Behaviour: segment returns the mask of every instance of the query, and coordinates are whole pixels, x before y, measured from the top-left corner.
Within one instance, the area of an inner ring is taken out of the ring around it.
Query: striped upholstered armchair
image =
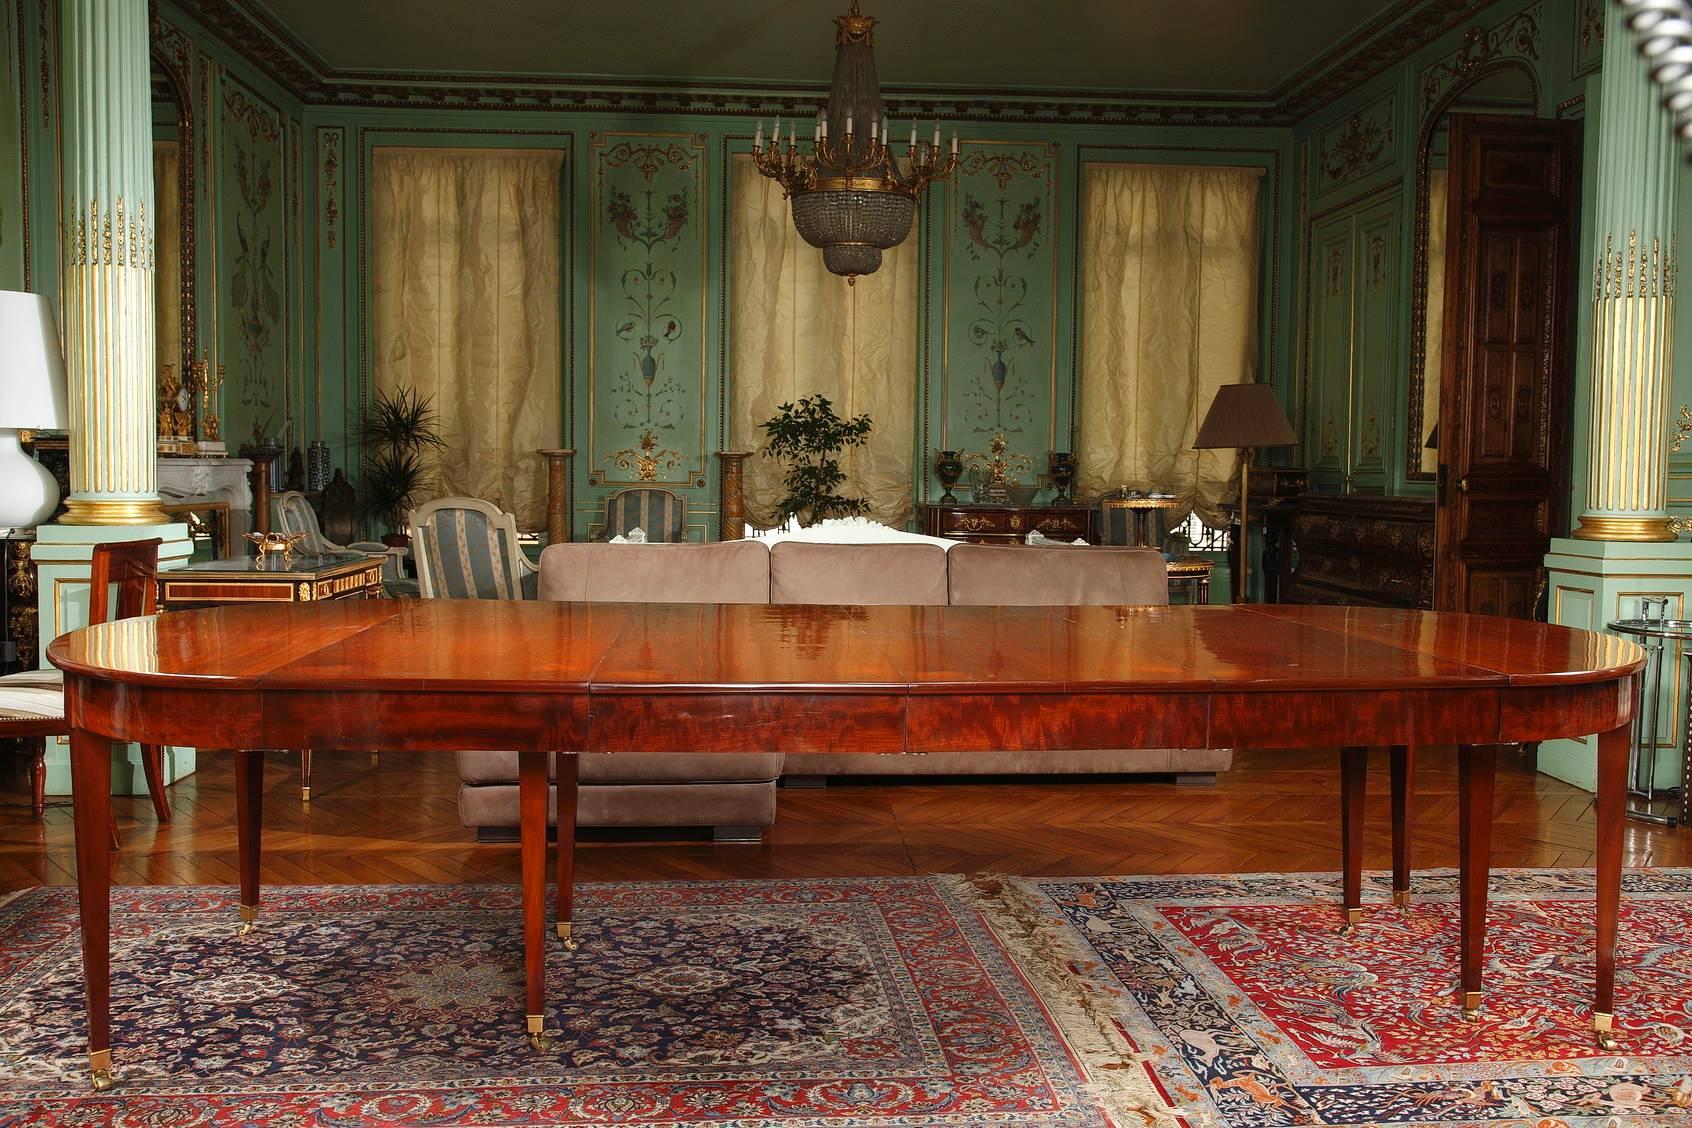
[[[647,543],[672,543],[686,541],[686,506],[683,498],[669,490],[647,487],[621,489],[607,498],[605,528],[599,539],[608,540],[619,535],[626,535],[636,528],[643,530]]]
[[[514,599],[534,598],[538,572],[520,548],[514,516],[483,500],[465,497],[447,497],[430,502],[411,511],[410,536],[423,598]]]

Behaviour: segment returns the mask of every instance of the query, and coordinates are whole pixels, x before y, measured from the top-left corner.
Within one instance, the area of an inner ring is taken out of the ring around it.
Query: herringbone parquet
[[[590,832],[579,853],[578,876],[585,881],[667,878],[841,876],[999,870],[1021,874],[1074,875],[1333,870],[1339,867],[1337,754],[1252,752],[1211,788],[1135,779],[835,783],[825,790],[783,790],[777,822],[760,845],[717,845],[700,838],[665,840]],[[294,756],[277,754],[268,760],[264,880],[282,883],[421,883],[516,880],[516,844],[480,844],[458,822],[453,757],[385,754],[374,769],[367,754],[317,754],[313,801],[301,805]],[[121,883],[233,883],[237,880],[230,762],[208,754],[197,773],[169,788],[175,823],[158,827],[145,798],[118,801],[123,847],[113,876]],[[1494,862],[1501,866],[1586,866],[1593,863],[1592,797],[1507,759],[1500,767]],[[60,800],[40,821],[30,815],[21,758],[0,760],[0,890],[75,880],[69,805]],[[1457,859],[1455,768],[1452,753],[1430,749],[1420,754],[1414,817],[1418,867],[1455,866]],[[1628,823],[1626,865],[1692,865],[1692,833]],[[1372,763],[1367,865],[1388,865],[1389,835],[1384,756]]]

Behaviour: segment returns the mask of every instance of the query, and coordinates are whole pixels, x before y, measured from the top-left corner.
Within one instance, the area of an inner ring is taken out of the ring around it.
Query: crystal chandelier
[[[905,156],[896,155],[883,112],[873,52],[874,19],[860,13],[858,0],[852,0],[848,14],[837,17],[836,56],[829,97],[814,126],[810,156],[799,151],[795,127],[790,125],[784,149],[779,118],[775,120],[767,150],[760,120],[752,151],[760,173],[778,182],[792,203],[794,225],[804,241],[822,250],[826,268],[850,281],[879,269],[883,250],[901,243],[911,230],[917,196],[931,182],[952,175],[958,163],[958,139],[953,133],[949,155],[942,152],[938,124],[931,140],[919,140],[914,122]]]

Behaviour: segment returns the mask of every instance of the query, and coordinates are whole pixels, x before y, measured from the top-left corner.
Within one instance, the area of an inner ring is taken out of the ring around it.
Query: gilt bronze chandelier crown
[[[800,152],[796,126],[790,125],[784,148],[779,117],[775,120],[767,149],[760,120],[752,154],[760,172],[779,183],[791,203],[795,228],[807,243],[822,250],[826,268],[851,280],[878,270],[884,250],[903,242],[911,229],[917,197],[929,183],[953,174],[958,162],[958,137],[953,133],[949,153],[943,152],[938,124],[931,139],[921,139],[913,122],[906,154],[897,155],[884,114],[873,52],[874,18],[862,15],[857,0],[852,0],[848,14],[837,17],[836,56],[828,101],[814,123],[811,154]]]

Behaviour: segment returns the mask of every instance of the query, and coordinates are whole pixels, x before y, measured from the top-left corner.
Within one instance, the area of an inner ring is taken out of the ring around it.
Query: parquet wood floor
[[[701,838],[667,841],[598,835],[580,848],[577,872],[582,881],[736,877],[851,876],[994,870],[1023,874],[1066,875],[1335,870],[1340,864],[1337,754],[1330,752],[1252,752],[1209,788],[1140,779],[835,783],[825,790],[782,790],[777,821],[761,845],[715,844]],[[453,757],[385,755],[373,770],[367,754],[317,754],[310,805],[300,803],[295,756],[279,754],[268,758],[264,881],[274,883],[515,882],[519,868],[516,844],[481,844],[458,822]],[[159,827],[144,796],[117,802],[124,842],[113,877],[120,883],[236,883],[231,762],[226,757],[202,756],[200,771],[169,788],[175,823]],[[1530,771],[1522,761],[1508,756],[1500,766],[1494,859],[1497,866],[1590,866],[1593,862],[1593,802],[1588,794]],[[62,800],[37,821],[29,811],[22,757],[0,757],[0,890],[75,880],[70,808]],[[1455,764],[1451,751],[1427,750],[1419,758],[1414,811],[1417,866],[1455,866],[1457,859]],[[1627,823],[1625,865],[1692,865],[1692,832]],[[1390,842],[1384,753],[1371,763],[1366,865],[1387,868]]]

